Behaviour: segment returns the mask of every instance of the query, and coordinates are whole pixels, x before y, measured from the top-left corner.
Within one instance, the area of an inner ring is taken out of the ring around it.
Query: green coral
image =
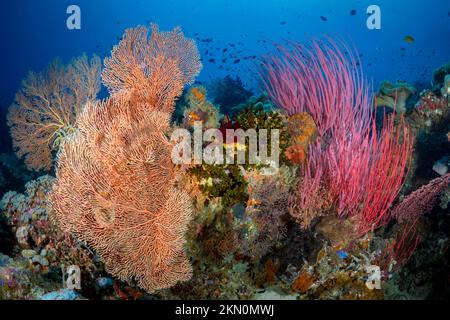
[[[263,129],[268,129],[268,152],[271,153],[271,137],[270,130],[276,129],[280,130],[279,142],[280,154],[282,162],[286,161],[285,155],[285,150],[289,147],[290,137],[287,130],[286,121],[282,114],[271,109],[271,105],[265,96],[261,96],[257,97],[252,97],[237,115],[233,119],[236,123],[238,127],[242,128],[243,130],[254,129],[257,131]]]
[[[204,164],[190,169],[191,174],[197,177],[200,189],[207,197],[211,198],[220,197],[223,207],[230,207],[237,203],[247,202],[248,198],[247,190],[247,184],[238,165],[212,165]]]

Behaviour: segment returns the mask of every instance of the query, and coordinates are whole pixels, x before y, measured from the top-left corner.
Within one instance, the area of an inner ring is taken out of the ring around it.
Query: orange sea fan
[[[176,282],[189,279],[191,275],[191,267],[183,252],[184,235],[192,215],[191,201],[187,193],[174,187],[175,176],[170,158],[172,146],[165,134],[167,132],[168,114],[144,109],[137,117],[135,113],[135,106],[125,97],[118,96],[102,102],[88,103],[78,118],[78,131],[66,140],[58,157],[57,179],[50,198],[54,209],[56,219],[62,229],[74,235],[97,251],[104,261],[108,271],[119,279],[130,282],[136,281],[139,286],[150,292],[159,289],[173,286]]]
[[[113,48],[111,57],[105,59],[105,68],[102,75],[103,81],[108,88],[111,94],[117,94],[126,95],[137,104],[148,108],[171,113],[174,107],[173,100],[181,94],[185,85],[193,83],[195,77],[200,71],[202,66],[200,62],[199,53],[194,41],[186,38],[179,27],[170,32],[160,32],[154,23],[151,27],[151,35],[147,28],[142,26],[126,30],[125,34],[119,44]]]
[[[95,99],[100,87],[101,62],[99,57],[95,56],[90,60],[84,55],[75,59],[67,66],[62,65],[59,60],[54,60],[49,66],[45,72],[39,73],[31,72],[22,83],[22,88],[16,95],[15,102],[10,106],[7,119],[13,141],[13,146],[18,157],[24,157],[26,166],[30,169],[38,170],[43,169],[49,170],[52,165],[52,152],[57,150],[64,138],[74,130],[76,115],[87,101]]]

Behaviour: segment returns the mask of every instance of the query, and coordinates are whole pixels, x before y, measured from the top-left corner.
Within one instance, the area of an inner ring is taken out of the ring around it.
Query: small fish
[[[216,62],[215,59],[209,59],[208,61],[211,63],[215,63]]]
[[[340,259],[344,259],[348,257],[348,253],[343,250],[339,250],[338,249],[337,254]]]
[[[280,25],[285,25],[286,23],[286,21],[282,21],[281,23],[280,21]]]
[[[240,59],[237,59],[233,61],[233,64],[236,64],[240,62]]]
[[[328,19],[326,17],[322,16],[320,16],[320,19],[324,20],[322,21],[327,21]]]
[[[415,42],[415,40],[412,36],[408,35],[404,37],[403,40],[407,43],[411,43]]]
[[[226,48],[221,51],[224,53],[228,51],[229,50]]]
[[[354,16],[355,14],[356,16],[356,10],[354,9],[350,11],[350,14]]]
[[[446,174],[447,173],[449,169],[450,159],[449,157],[444,157],[435,162],[435,163],[432,168],[435,172],[442,176]]]

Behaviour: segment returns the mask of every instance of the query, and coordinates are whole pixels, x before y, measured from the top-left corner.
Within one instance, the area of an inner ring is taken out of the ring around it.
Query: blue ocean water
[[[338,36],[354,44],[360,53],[366,75],[376,86],[379,81],[402,79],[420,87],[420,83],[428,85],[431,79],[432,71],[450,59],[450,2],[446,0],[344,0],[213,0],[184,1],[180,0],[94,0],[22,0],[18,1],[2,1],[0,5],[0,30],[2,42],[0,65],[0,105],[4,107],[10,104],[23,79],[29,70],[42,70],[56,55],[66,61],[85,52],[89,54],[95,53],[103,57],[108,55],[113,45],[118,43],[124,29],[141,24],[158,23],[161,30],[167,30],[180,25],[187,36],[196,39],[203,59],[204,69],[197,80],[204,81],[229,74],[238,75],[251,87],[256,85],[253,60],[270,50],[272,41],[279,42],[286,39],[303,41],[309,37],[319,37],[323,35]],[[67,7],[73,3],[81,8],[81,30],[70,30],[66,27]],[[366,25],[368,5],[377,4],[381,10],[381,30],[369,30]],[[404,41],[405,36],[413,36],[413,43]]]
[[[258,56],[270,50],[269,42],[287,39],[304,40],[307,36],[336,35],[353,42],[361,54],[367,76],[377,82],[386,79],[401,79],[411,82],[429,82],[432,70],[450,59],[450,2],[446,0],[380,0],[376,1],[326,0],[199,0],[193,1],[171,0],[132,1],[116,0],[46,0],[40,1],[23,0],[19,1],[2,1],[0,5],[0,29],[3,48],[0,61],[1,78],[0,93],[4,100],[11,100],[21,81],[28,71],[42,69],[57,55],[65,61],[84,52],[108,55],[111,48],[118,40],[126,28],[151,22],[159,23],[161,30],[181,26],[187,36],[197,39],[205,63],[199,81],[231,74],[238,74],[247,82],[252,82],[251,65],[241,58],[242,63],[233,64],[237,59],[247,56]],[[72,4],[79,5],[82,15],[82,30],[68,30],[66,26],[67,7]],[[366,25],[367,16],[366,11],[370,4],[377,4],[381,10],[381,30],[369,30]],[[230,44],[235,44],[235,59],[229,57],[226,63],[222,63],[222,58],[227,57],[229,52],[222,53],[223,49],[232,52]],[[412,43],[406,43],[403,39],[408,34],[416,40]],[[213,58],[215,63],[209,62]]]

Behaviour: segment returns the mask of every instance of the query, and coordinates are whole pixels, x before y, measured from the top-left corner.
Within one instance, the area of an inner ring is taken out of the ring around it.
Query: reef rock
[[[406,112],[406,102],[410,96],[416,93],[416,89],[414,87],[403,81],[398,81],[394,84],[389,81],[384,81],[380,84],[380,88],[376,96],[376,103],[377,107],[389,107],[396,110],[397,112],[402,113]]]

